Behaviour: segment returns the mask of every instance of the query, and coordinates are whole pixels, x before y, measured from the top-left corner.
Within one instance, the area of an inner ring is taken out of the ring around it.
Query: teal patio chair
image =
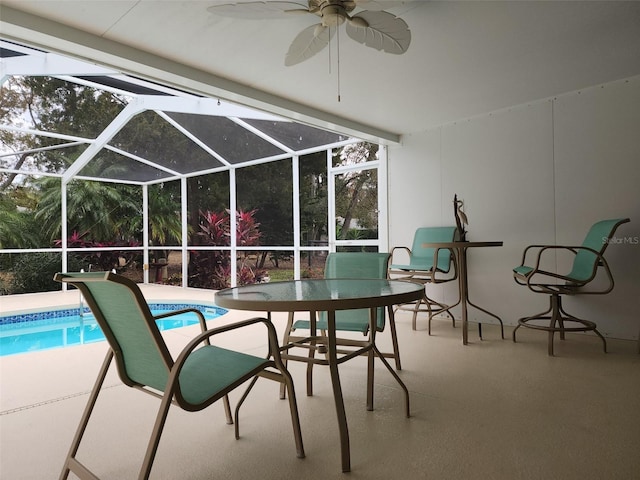
[[[173,404],[187,411],[200,411],[220,399],[224,400],[228,423],[232,423],[227,394],[247,381],[262,376],[285,384],[290,394],[289,401],[298,458],[304,458],[304,453],[296,401],[292,379],[280,357],[276,331],[267,319],[255,318],[214,328],[209,330],[201,313],[195,309],[184,309],[153,316],[137,284],[125,277],[108,272],[59,273],[53,278],[57,281],[72,284],[79,288],[105,335],[110,347],[100,370],[63,467],[60,479],[65,480],[71,472],[84,479],[98,479],[95,475],[77,459],[76,455],[109,367],[114,357],[120,379],[124,384],[161,399],[160,405],[138,478],[148,479],[168,413],[169,407]],[[175,359],[170,354],[155,320],[182,313],[192,311],[198,315],[203,333],[192,339]],[[210,340],[213,336],[256,324],[262,324],[266,327],[269,354],[263,358],[211,345]],[[248,390],[238,403],[235,412],[235,437],[239,438],[238,420],[239,410]]]
[[[361,252],[333,252],[328,255],[325,263],[324,278],[386,279],[389,257],[389,253]],[[338,354],[350,354],[350,347],[355,348],[364,346],[370,342],[370,309],[357,309],[353,310],[335,311],[336,332],[351,332],[368,336],[366,340],[361,340],[352,336],[337,338]],[[294,312],[290,312],[289,318],[284,337],[284,345],[306,338],[292,335],[295,330],[310,330],[310,321],[306,319],[294,319]],[[393,308],[387,307],[393,352],[383,353],[383,357],[395,359],[396,370],[401,370],[401,363]],[[385,307],[376,308],[376,316],[377,332],[382,332],[386,324]],[[320,312],[317,319],[316,328],[320,331],[322,336],[326,336],[327,322],[327,312]],[[307,394],[312,396],[312,375],[313,363],[309,362],[307,369]],[[326,353],[325,345],[320,340],[319,353]],[[308,355],[313,358],[315,349],[311,348]],[[368,368],[373,368],[372,361]],[[369,378],[372,378],[369,371]]]
[[[389,278],[401,279],[425,284],[439,284],[457,280],[458,276],[455,255],[450,249],[430,247],[426,244],[435,243],[448,243],[458,240],[459,232],[458,228],[454,226],[445,226],[443,227],[421,227],[416,230],[411,248],[405,247],[394,247],[391,252],[391,258],[388,273]],[[434,315],[446,314],[452,319],[452,323],[455,328],[455,319],[449,310],[460,303],[460,297],[454,304],[448,305],[438,302],[427,296],[425,288],[425,294],[421,301],[398,307],[400,309],[413,311],[412,329],[416,331],[416,324],[417,314],[422,311],[426,311],[428,315],[428,333],[431,334],[431,321]],[[403,261],[408,259],[408,263],[400,263],[400,256]]]
[[[565,332],[578,332],[593,331],[602,341],[606,354],[606,340],[597,329],[595,322],[578,318],[567,313],[562,306],[562,295],[605,294],[611,292],[614,286],[614,280],[607,262],[603,255],[617,228],[630,220],[626,218],[600,221],[592,225],[581,246],[531,245],[525,248],[520,266],[513,269],[514,280],[520,285],[527,286],[532,292],[550,295],[550,307],[545,311],[531,316],[520,318],[512,336],[515,343],[517,329],[522,326],[548,332],[548,355],[554,356],[553,340],[555,332],[559,332],[561,340],[565,339]],[[561,251],[568,252],[573,256],[572,270],[565,275],[543,270],[541,266],[547,257]],[[608,280],[606,286],[590,289],[585,287],[595,279],[600,267],[604,269]],[[530,251],[534,257],[532,263],[527,264],[527,256]],[[541,325],[540,320],[549,321]],[[571,326],[564,324],[569,321]]]

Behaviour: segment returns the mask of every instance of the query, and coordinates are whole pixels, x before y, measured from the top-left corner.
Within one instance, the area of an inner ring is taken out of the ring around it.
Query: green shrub
[[[53,280],[54,274],[61,271],[61,255],[57,253],[30,253],[28,254],[21,254],[19,259],[14,263],[12,279],[8,289],[10,294],[31,293],[51,291],[56,291],[61,289],[61,284]],[[69,258],[68,271],[78,271],[83,268],[88,268],[85,264],[76,259]]]

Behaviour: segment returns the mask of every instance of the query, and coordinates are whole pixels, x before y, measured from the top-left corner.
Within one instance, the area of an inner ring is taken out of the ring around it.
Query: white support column
[[[300,238],[301,234],[300,211],[300,176],[299,172],[300,168],[300,159],[297,155],[292,157],[292,184],[293,206],[293,221],[294,237],[293,241],[294,249],[294,279],[300,279],[301,273],[300,262],[301,264],[301,258],[300,249],[301,245]]]
[[[148,209],[149,205],[148,196],[148,185],[145,183],[142,187],[142,200],[143,222],[143,284],[149,284],[149,216]]]
[[[335,206],[335,174],[332,167],[332,150],[328,149],[326,153],[327,159],[327,199],[328,217],[327,224],[328,240],[329,252],[336,252],[336,232],[335,217],[336,213]]]
[[[388,209],[388,148],[384,145],[379,145],[378,156],[379,161],[378,172],[378,239],[379,243],[378,252],[389,252]]]
[[[236,217],[237,205],[236,176],[236,168],[231,168],[229,171],[230,193],[230,243],[231,249],[230,253],[231,267],[231,287],[237,286],[237,240],[236,236],[237,226],[237,221]]]
[[[67,214],[67,185],[65,182],[61,182],[61,231],[62,251],[61,264],[62,272],[64,273],[68,272],[68,237]],[[68,290],[68,284],[63,282],[63,291]]]
[[[180,179],[181,189],[181,225],[182,229],[181,236],[182,282],[182,287],[184,288],[188,287],[188,220],[188,201],[187,194],[188,196],[187,180],[184,176]]]

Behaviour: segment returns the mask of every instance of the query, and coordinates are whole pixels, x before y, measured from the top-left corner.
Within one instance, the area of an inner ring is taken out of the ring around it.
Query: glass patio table
[[[282,350],[286,352],[293,346],[305,346],[316,349],[318,343],[327,342],[327,360],[283,354],[283,358],[329,365],[340,436],[342,472],[350,472],[350,453],[348,427],[338,369],[339,364],[364,353],[368,353],[371,367],[375,355],[380,359],[402,388],[405,395],[405,403],[407,418],[410,414],[408,389],[378,349],[375,343],[377,307],[381,307],[417,301],[422,297],[424,287],[420,284],[398,280],[367,279],[314,279],[256,284],[230,288],[219,291],[215,294],[215,303],[221,307],[239,310],[267,312],[268,318],[271,319],[271,312],[310,312],[310,336],[289,345],[281,346]],[[370,342],[365,346],[349,354],[338,357],[336,341],[336,331],[335,314],[337,310],[359,309],[370,308]],[[316,334],[316,312],[327,312],[327,337],[321,337]],[[373,410],[373,382],[371,376],[367,383],[367,409]],[[368,368],[368,375],[373,375],[373,368]]]

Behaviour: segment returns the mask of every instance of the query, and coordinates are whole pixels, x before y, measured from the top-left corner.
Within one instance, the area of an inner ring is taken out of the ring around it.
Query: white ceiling
[[[0,36],[81,56],[146,77],[271,110],[323,126],[394,142],[400,135],[416,132],[457,120],[640,74],[640,2],[598,1],[468,1],[401,1],[386,10],[403,18],[412,30],[412,43],[404,55],[385,54],[354,42],[342,29],[339,41],[339,69],[336,44],[298,66],[284,67],[284,57],[292,40],[303,28],[318,22],[313,14],[261,21],[226,18],[209,14],[206,8],[221,1],[111,0],[58,1],[0,0]]]

